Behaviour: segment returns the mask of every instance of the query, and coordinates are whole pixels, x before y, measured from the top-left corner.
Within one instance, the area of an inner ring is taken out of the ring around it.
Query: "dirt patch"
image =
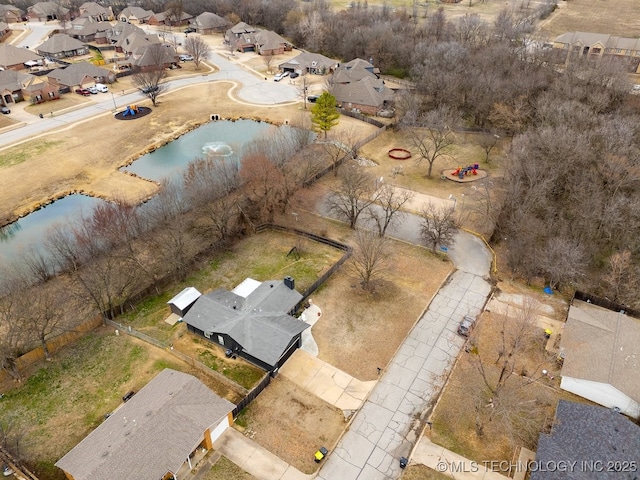
[[[280,375],[271,381],[270,385],[256,398],[242,414],[238,422],[246,424],[245,434],[272,453],[305,473],[312,473],[318,469],[318,465],[314,461],[313,453],[321,446],[332,448],[337,441],[345,426],[344,416],[342,411],[326,403],[315,396],[303,390]]]
[[[564,33],[575,31],[609,34],[633,38],[640,36],[640,25],[637,20],[638,8],[638,0],[608,0],[604,2],[600,0],[582,0],[578,1],[564,1],[558,2],[559,8],[539,27],[539,35],[551,40]]]

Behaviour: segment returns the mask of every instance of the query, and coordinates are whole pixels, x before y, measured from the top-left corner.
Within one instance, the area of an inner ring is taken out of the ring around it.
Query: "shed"
[[[202,294],[194,287],[187,287],[167,302],[170,307],[172,313],[182,317],[186,314],[196,301]]]

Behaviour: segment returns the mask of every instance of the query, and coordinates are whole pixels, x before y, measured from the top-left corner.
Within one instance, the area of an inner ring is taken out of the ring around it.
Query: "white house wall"
[[[215,449],[215,443],[218,438],[223,434],[226,429],[230,426],[229,421],[229,417],[227,416],[212,430],[211,431],[211,440],[214,447]]]
[[[611,385],[603,383],[563,376],[560,387],[565,390],[592,401],[603,406],[610,408],[618,407],[622,413],[634,418],[640,418],[640,404]]]

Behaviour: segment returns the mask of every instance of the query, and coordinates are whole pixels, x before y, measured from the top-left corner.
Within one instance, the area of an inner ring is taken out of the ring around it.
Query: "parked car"
[[[106,93],[108,92],[108,88],[107,86],[103,84],[97,83],[95,86],[98,92]]]
[[[284,78],[290,75],[288,71],[285,72],[279,73],[274,76],[274,81],[278,82],[282,80]]]
[[[146,86],[148,87],[143,87],[141,90],[142,93],[147,94],[151,93],[158,90],[159,87],[157,86]]]
[[[318,99],[319,97],[320,99],[320,95],[311,95],[307,97],[307,101],[311,103],[316,103]]]
[[[194,59],[192,55],[182,54],[183,55],[179,55],[179,59],[182,61],[193,61]]]
[[[466,337],[469,336],[476,322],[476,318],[468,315],[463,318],[463,319],[459,326],[457,331],[459,335]]]
[[[15,473],[12,468],[7,465],[4,465],[3,470],[3,476],[7,477],[12,475]]]
[[[90,96],[91,94],[92,93],[88,90],[83,88],[81,89],[76,89],[75,92],[76,93],[80,95],[86,96]]]
[[[293,79],[294,79],[300,76],[300,74],[296,72],[292,72],[290,75],[290,78]]]
[[[192,27],[188,27],[184,29],[184,32],[185,34],[192,33],[196,32],[196,29]]]
[[[95,86],[91,86],[86,89],[92,94],[97,94],[99,93],[96,87]]]
[[[1,106],[3,107],[0,107],[0,112],[3,114],[10,114],[11,112],[9,108],[5,106]]]

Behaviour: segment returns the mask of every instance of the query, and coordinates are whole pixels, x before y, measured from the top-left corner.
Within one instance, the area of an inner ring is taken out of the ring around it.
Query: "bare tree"
[[[380,280],[388,270],[390,254],[389,256],[388,240],[372,231],[363,229],[357,229],[355,237],[356,244],[351,259],[351,265],[356,274],[360,277],[362,288],[369,291],[374,291],[376,282]]]
[[[577,242],[571,239],[560,237],[553,237],[548,239],[545,247],[539,250],[538,254],[540,261],[540,265],[551,288],[559,288],[562,283],[572,282],[578,280],[585,272],[587,261],[583,247]]]
[[[143,55],[148,57],[148,64],[145,69],[137,72],[132,75],[132,83],[137,88],[152,101],[153,105],[157,106],[157,97],[166,90],[167,86],[162,81],[166,76],[165,65],[169,63],[173,63],[176,59],[171,57],[172,53],[168,51],[173,49],[157,44],[148,46]]]
[[[452,110],[447,107],[440,107],[435,110],[429,112],[423,115],[417,114],[414,111],[411,115],[407,114],[405,118],[405,125],[409,127],[408,129],[410,137],[414,146],[418,151],[419,155],[417,163],[424,161],[428,163],[427,177],[431,179],[433,166],[436,160],[441,157],[450,156],[450,147],[455,143],[455,136],[453,130],[457,124],[458,120],[457,116]]]
[[[179,26],[180,24],[183,12],[183,4],[182,0],[171,0],[165,5],[165,9],[166,17],[169,22],[170,26]]]
[[[345,130],[340,130],[335,136],[333,140],[325,140],[317,142],[322,146],[326,156],[329,160],[335,177],[338,173],[340,165],[350,158],[355,159],[358,153],[357,144],[358,146],[358,139],[354,129],[347,129]]]
[[[24,328],[23,319],[22,308],[25,298],[23,292],[6,281],[6,277],[4,277],[0,289],[0,368],[8,373],[14,380],[19,381],[22,379],[22,375],[18,367],[17,362],[18,357],[24,352],[25,346],[28,340],[28,330]]]
[[[495,147],[500,138],[500,136],[496,134],[483,134],[480,138],[478,143],[485,153],[485,163],[490,164],[490,153]]]
[[[265,66],[267,74],[271,73],[272,66],[275,59],[275,55],[271,54],[262,54],[261,57]]]
[[[423,209],[420,214],[421,218],[421,229],[420,233],[422,240],[435,251],[439,245],[446,247],[450,246],[457,230],[457,222],[454,209],[448,206],[437,206],[430,202]]]
[[[405,214],[400,210],[416,195],[412,191],[392,186],[384,183],[377,193],[377,203],[369,207],[368,212],[369,217],[373,219],[376,225],[379,236],[385,236],[387,229],[392,223],[402,218]]]
[[[330,193],[327,203],[328,210],[346,220],[349,224],[350,228],[355,229],[360,215],[365,211],[377,200],[378,195],[375,187],[374,178],[360,168],[354,165],[351,165],[341,170],[339,185]]]
[[[640,284],[640,277],[638,273],[638,269],[629,250],[615,253],[609,257],[609,262],[608,269],[604,277],[604,280],[608,288],[607,290],[611,296],[614,302],[632,303],[635,299],[635,294]]]
[[[185,41],[184,47],[188,54],[192,56],[196,69],[199,69],[200,63],[206,60],[209,56],[211,52],[211,48],[208,43],[204,41],[201,37],[189,36]]]

